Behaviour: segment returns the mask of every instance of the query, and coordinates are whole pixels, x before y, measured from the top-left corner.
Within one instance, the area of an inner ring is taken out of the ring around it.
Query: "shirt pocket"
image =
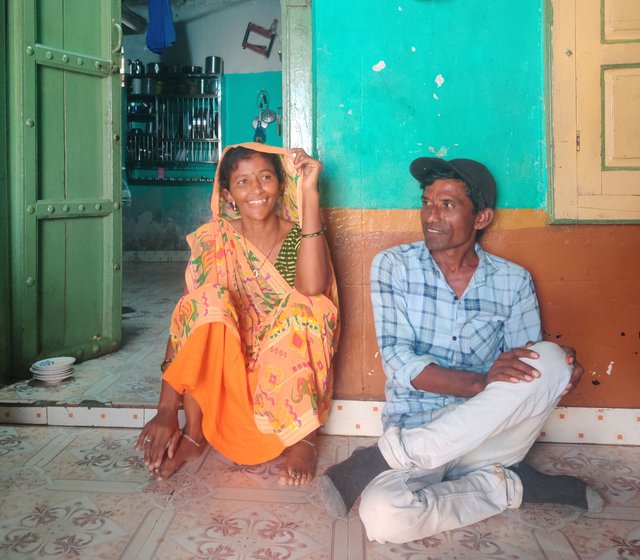
[[[485,316],[479,315],[463,324],[460,333],[460,347],[464,355],[465,365],[476,371],[484,372],[487,371],[502,350],[504,338],[503,329],[503,321],[494,316]]]

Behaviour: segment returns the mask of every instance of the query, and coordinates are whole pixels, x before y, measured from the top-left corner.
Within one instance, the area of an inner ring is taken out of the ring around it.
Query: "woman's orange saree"
[[[276,458],[283,450],[318,428],[326,421],[332,394],[332,360],[337,342],[338,322],[337,295],[334,277],[327,295],[307,297],[298,292],[288,284],[268,259],[233,228],[230,221],[237,217],[221,197],[217,173],[211,203],[213,218],[187,237],[192,253],[185,274],[187,292],[179,301],[172,316],[170,338],[177,355],[163,377],[179,394],[187,391],[195,398],[203,412],[203,432],[208,442],[227,458],[242,464],[257,464]],[[242,144],[248,148],[281,156],[287,178],[279,209],[280,216],[298,223],[299,196],[296,175],[291,157],[286,150],[259,144]]]

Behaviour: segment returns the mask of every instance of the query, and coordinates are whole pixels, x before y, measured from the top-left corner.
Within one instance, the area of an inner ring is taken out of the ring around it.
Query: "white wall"
[[[247,25],[251,22],[268,29],[275,18],[280,20],[280,0],[251,0],[221,8],[216,0],[190,0],[183,5],[173,9],[176,31],[176,44],[165,51],[161,56],[146,49],[146,34],[124,36],[125,59],[139,59],[146,63],[159,61],[165,63],[204,66],[205,58],[210,55],[219,56],[224,60],[224,73],[254,73],[283,70],[278,53],[281,49],[279,20],[277,34],[269,59],[251,50],[241,48]],[[268,40],[252,33],[249,42],[267,46]],[[146,6],[135,10],[147,19]]]

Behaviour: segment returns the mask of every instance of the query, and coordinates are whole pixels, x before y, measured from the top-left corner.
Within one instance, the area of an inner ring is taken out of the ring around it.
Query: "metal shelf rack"
[[[222,132],[221,127],[221,74],[172,74],[134,75],[128,74],[125,79],[126,94],[126,139],[125,162],[128,183],[149,184],[167,182],[171,184],[201,182],[207,178],[194,178],[186,174],[183,179],[174,172],[193,170],[200,171],[218,162],[220,156]],[[157,169],[156,178],[138,172]],[[209,173],[213,176],[213,167]]]

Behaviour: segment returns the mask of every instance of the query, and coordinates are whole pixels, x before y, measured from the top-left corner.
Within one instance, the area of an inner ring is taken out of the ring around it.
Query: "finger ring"
[[[146,445],[146,443],[150,443],[151,442],[151,438],[147,436],[146,436],[143,441]]]

